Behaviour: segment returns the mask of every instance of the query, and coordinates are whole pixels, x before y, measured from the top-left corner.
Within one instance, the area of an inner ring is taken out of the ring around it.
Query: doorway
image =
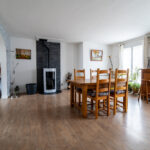
[[[1,69],[0,73],[1,71],[0,76],[0,86],[1,98],[5,99],[6,98],[8,97],[8,92],[7,77],[7,56],[5,43],[2,36],[1,35],[0,33],[0,69],[1,67],[0,71]]]

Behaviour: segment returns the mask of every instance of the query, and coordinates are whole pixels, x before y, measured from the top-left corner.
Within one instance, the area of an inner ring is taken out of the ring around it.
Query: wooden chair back
[[[85,70],[84,69],[82,70],[78,70],[74,69],[74,80],[81,79],[85,80]]]
[[[147,92],[150,93],[150,86],[149,88],[150,84],[148,83],[146,82],[149,81],[150,79],[150,69],[142,69],[141,74],[141,87],[140,91],[143,96],[144,94],[145,96],[146,90],[148,90]],[[147,83],[147,89],[146,88],[146,83]]]
[[[115,85],[114,90],[115,94],[119,91],[124,91],[124,93],[127,93],[128,91],[128,85],[129,73],[129,69],[125,70],[120,70],[116,69],[115,74]]]
[[[94,70],[90,69],[90,80],[96,79],[97,75],[97,70]]]
[[[102,97],[98,95],[101,93],[108,93],[107,97],[108,96],[110,95],[111,80],[111,71],[109,70],[103,70],[97,69],[97,78],[96,93],[96,98],[100,97]],[[104,95],[103,95],[104,97],[106,96]]]

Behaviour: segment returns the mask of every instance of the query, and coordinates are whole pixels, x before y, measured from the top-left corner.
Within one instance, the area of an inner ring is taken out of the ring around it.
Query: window
[[[123,53],[123,68],[125,69],[129,68],[130,70],[130,81],[132,78],[131,79],[132,75],[140,69],[143,68],[143,45],[138,45],[136,46],[135,46],[124,48]],[[138,82],[140,82],[141,76],[140,78],[140,73],[137,79]]]
[[[138,68],[143,68],[143,47],[144,46],[141,45],[133,47],[133,72],[135,72],[137,68],[140,69]]]
[[[131,50],[131,48],[125,48],[123,51],[123,68],[125,69],[129,68],[130,71],[131,71],[131,65],[132,67],[131,59],[132,55]],[[131,72],[130,72],[130,73],[131,73]]]

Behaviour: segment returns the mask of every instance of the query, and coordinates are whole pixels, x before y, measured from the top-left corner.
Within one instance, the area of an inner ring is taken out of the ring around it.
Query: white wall
[[[75,68],[80,69],[84,68],[86,71],[86,78],[90,78],[90,68],[95,69],[99,68],[104,69],[109,69],[108,64],[109,62],[108,57],[109,55],[108,46],[100,44],[94,43],[85,42],[81,43],[71,43],[61,42],[61,85],[62,89],[66,88],[67,86],[65,79],[68,72],[72,72],[72,79],[73,77],[73,69]],[[15,85],[19,85],[20,89],[20,92],[25,92],[25,84],[30,83],[36,83],[36,41],[32,39],[29,39],[17,37],[11,37],[11,51],[15,51],[17,49],[15,48],[31,49],[32,54],[31,59],[32,60],[26,60],[16,59],[15,57],[15,53],[12,53],[11,58],[11,68],[13,68],[17,62],[19,64],[16,69],[15,82],[16,80]],[[90,50],[93,49],[102,49],[103,51],[103,61],[100,62],[90,61]],[[11,72],[11,80],[13,80],[13,77]]]
[[[108,47],[111,47],[109,48],[110,54],[112,61],[114,71],[116,68],[119,68],[119,52],[120,48],[119,44],[115,44]]]
[[[146,35],[144,37],[144,67],[147,68],[148,62],[148,57],[150,57],[150,34]]]
[[[1,19],[0,21],[0,35],[2,39],[3,42],[1,44],[3,43],[5,48],[5,52],[3,52],[4,57],[5,57],[4,53],[6,53],[6,62],[5,62],[6,64],[4,70],[6,69],[7,71],[8,72],[4,75],[7,76],[7,87],[6,85],[2,85],[2,87],[5,87],[5,91],[7,91],[7,95],[6,92],[3,91],[2,94],[2,98],[7,98],[10,94],[10,69],[11,71],[10,66],[10,40],[9,36],[7,32],[2,24]],[[3,51],[2,48],[0,51]],[[2,77],[5,78],[6,80],[6,77]],[[3,57],[2,59],[4,59]]]
[[[18,85],[20,88],[20,92],[26,92],[25,85],[29,83],[36,83],[37,79],[36,68],[36,41],[32,39],[29,39],[17,37],[11,37],[11,51],[15,51],[11,54],[11,69],[12,71],[16,63],[19,63],[16,69],[15,80],[15,85]],[[17,59],[15,57],[16,52],[16,48],[27,49],[31,49],[31,60]],[[13,75],[11,72],[11,82],[13,79]]]
[[[37,78],[36,71],[36,41],[32,39],[29,39],[17,37],[11,37],[11,50],[14,51],[17,49],[15,48],[31,49],[31,60],[26,60],[16,59],[15,57],[15,53],[12,53],[11,56],[11,68],[15,68],[14,67],[18,62],[19,64],[16,69],[15,80],[15,85],[19,85],[20,89],[20,92],[26,92],[25,85],[25,84],[30,83],[36,83]],[[73,69],[76,68],[77,68],[78,60],[77,56],[78,54],[78,50],[80,45],[78,44],[69,43],[61,42],[61,85],[62,89],[66,88],[67,86],[65,79],[68,72],[71,72],[73,76]],[[11,72],[11,82],[13,79],[13,75]]]
[[[76,69],[83,69],[83,43],[79,43],[77,46],[76,60]]]
[[[150,57],[150,38],[149,36],[147,40],[148,44],[147,42],[148,46],[147,51],[147,56]]]
[[[67,73],[70,72],[72,73],[72,79],[73,77],[73,69],[76,68],[77,68],[77,57],[79,44],[68,43],[62,42],[61,45],[61,84],[62,89],[66,88],[67,85],[65,80],[66,76]]]
[[[109,67],[109,61],[108,56],[110,55],[109,46],[101,44],[86,42],[74,44],[64,43],[65,42],[61,43],[61,76],[62,88],[66,88],[66,84],[65,79],[67,72],[71,72],[72,74],[72,79],[73,77],[73,70],[74,68],[79,69],[85,69],[86,71],[86,78],[89,79],[90,77],[90,68],[93,69],[101,68],[102,69],[108,69]],[[91,49],[98,49],[103,50],[103,61],[99,62],[100,61],[90,61],[90,53]]]
[[[1,86],[2,94],[2,98],[7,98],[8,96],[8,92],[7,83],[8,79],[7,72],[7,59],[6,50],[5,43],[0,33],[0,57],[1,71]]]
[[[108,69],[109,67],[109,58],[108,56],[110,55],[109,48],[107,45],[99,44],[99,43],[83,42],[83,68],[85,69],[86,73],[86,78],[89,79],[90,77],[90,69],[98,69],[96,68],[104,69]],[[91,61],[90,59],[90,55],[91,49],[94,49],[103,50],[103,60],[101,61]]]

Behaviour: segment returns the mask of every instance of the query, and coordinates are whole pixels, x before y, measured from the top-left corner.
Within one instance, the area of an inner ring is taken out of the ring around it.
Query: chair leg
[[[124,96],[123,98],[123,111],[125,112],[126,107],[125,98]]]
[[[138,98],[138,103],[141,97],[141,92],[140,90]]]
[[[78,94],[79,98],[79,107],[81,103],[81,94],[80,93]]]
[[[107,103],[107,116],[111,115],[110,114],[110,98],[108,96]]]
[[[146,101],[148,105],[148,94],[146,92]]]
[[[143,95],[141,95],[141,100],[143,100]]]
[[[148,83],[146,81],[146,101],[148,105],[148,84],[147,86]]]
[[[105,111],[105,98],[103,101],[103,108]]]
[[[93,110],[93,100],[91,98],[91,110]]]
[[[114,116],[116,113],[116,107],[117,99],[118,98],[114,97],[114,105],[113,112]]]
[[[137,94],[139,94],[138,99],[138,103],[141,97],[141,88],[143,87],[140,87],[139,93]]]
[[[145,100],[145,95],[142,95],[141,99],[144,100]]]
[[[124,99],[125,99],[125,112],[127,112],[128,106],[128,97],[126,95]]]
[[[96,99],[95,110],[95,116],[97,120],[98,117],[98,101]]]
[[[75,103],[76,105],[76,94],[77,94],[75,90],[75,101],[74,99]]]

